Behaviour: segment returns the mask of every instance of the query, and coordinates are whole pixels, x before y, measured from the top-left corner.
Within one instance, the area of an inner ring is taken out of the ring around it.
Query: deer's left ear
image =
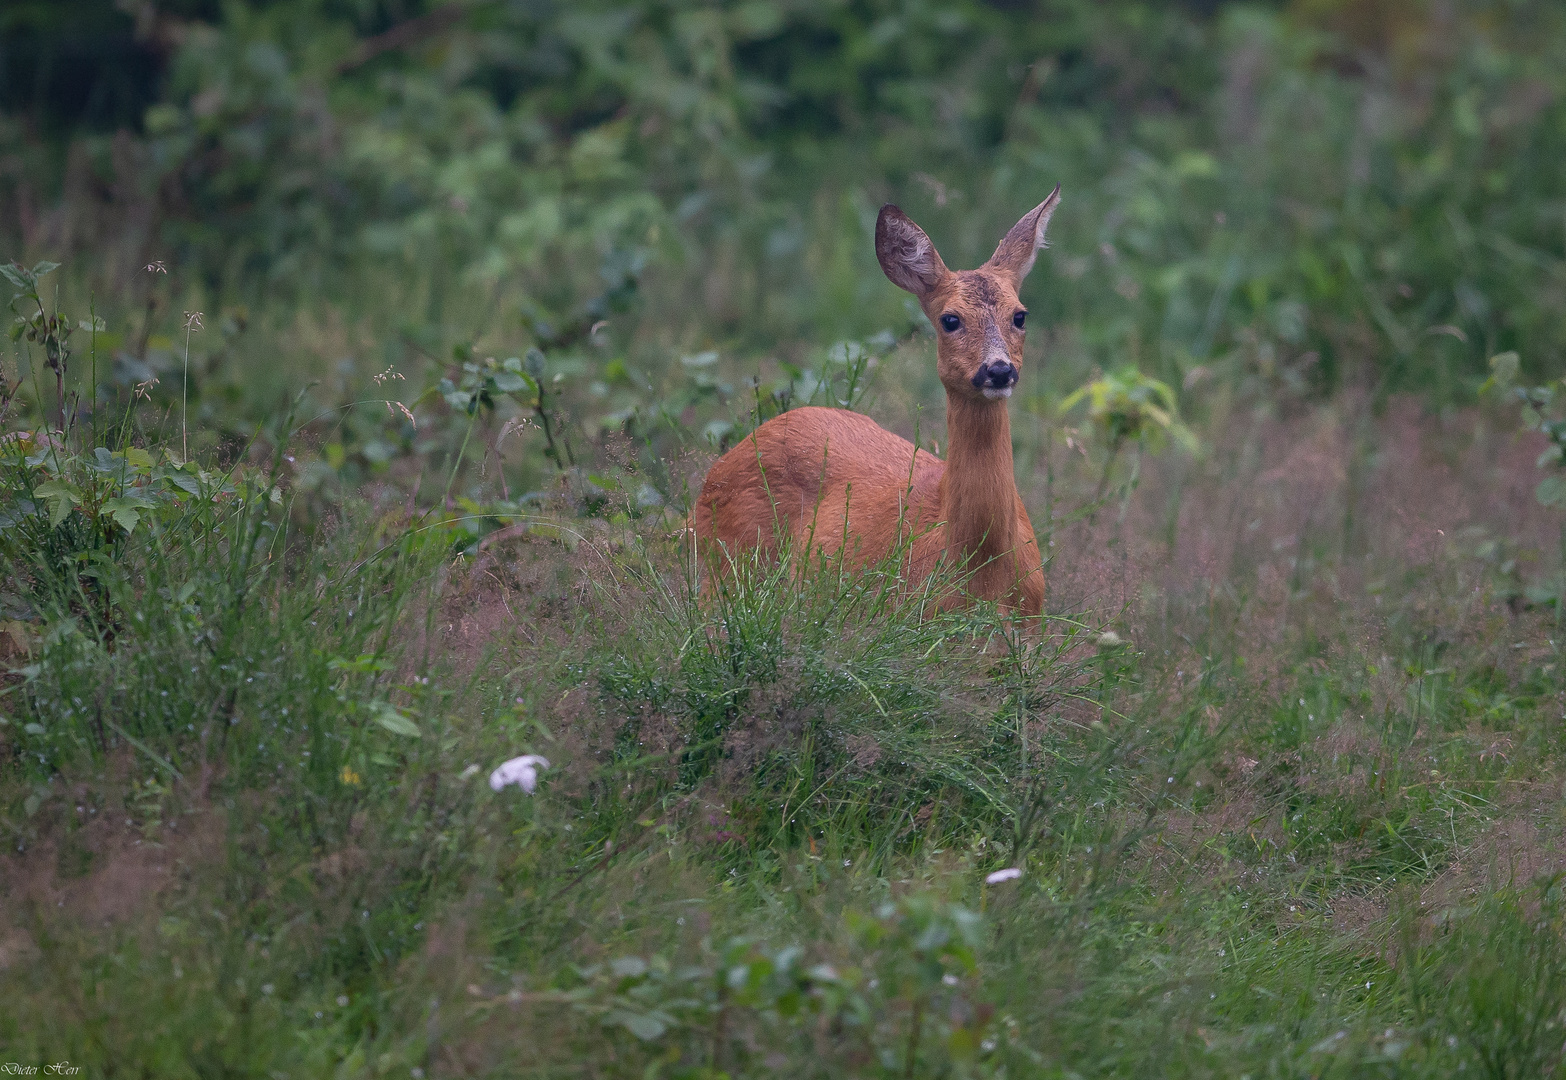
[[[1038,250],[1046,245],[1045,235],[1048,224],[1060,200],[1060,189],[1058,184],[1047,199],[1017,222],[1000,243],[986,266],[1012,279],[1013,287],[1019,287],[1033,266]]]

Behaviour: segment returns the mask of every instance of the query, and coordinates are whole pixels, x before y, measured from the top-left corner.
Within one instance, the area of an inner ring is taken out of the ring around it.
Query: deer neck
[[[948,451],[945,471],[941,481],[942,513],[946,523],[947,551],[960,567],[980,565],[1015,548],[1017,491],[1013,469],[1013,454],[1008,412],[1004,400],[980,401],[948,394]]]

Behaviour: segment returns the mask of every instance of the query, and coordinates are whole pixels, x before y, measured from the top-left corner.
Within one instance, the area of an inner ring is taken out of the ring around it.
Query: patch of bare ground
[[[133,805],[124,793],[133,790],[132,779],[147,770],[127,753],[113,758],[98,778],[69,782],[37,812],[38,843],[0,857],[0,969],[38,955],[38,934],[78,933],[140,923],[158,913],[162,898],[226,856],[227,815],[206,796],[211,777],[195,785],[176,785],[154,804],[144,798]]]
[[[1332,896],[1327,903],[1327,915],[1335,932],[1345,937],[1362,940],[1373,937],[1383,926],[1384,921],[1394,908],[1386,894],[1344,893]]]
[[[424,655],[426,648],[461,674],[472,672],[486,654],[497,646],[507,653],[558,650],[572,639],[587,612],[616,629],[616,608],[622,608],[636,590],[618,561],[627,546],[627,535],[598,519],[529,522],[507,527],[483,538],[475,555],[449,566],[433,628],[434,637],[409,651],[412,656]]]

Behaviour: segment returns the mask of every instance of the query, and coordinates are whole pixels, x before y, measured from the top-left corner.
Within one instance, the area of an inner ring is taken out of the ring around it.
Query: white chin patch
[[[1002,388],[986,387],[982,389],[984,397],[991,400],[995,400],[1009,398],[1013,392],[1011,387]]]

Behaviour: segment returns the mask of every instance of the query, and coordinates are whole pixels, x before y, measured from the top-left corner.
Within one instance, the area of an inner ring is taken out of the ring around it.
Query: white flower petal
[[[489,783],[492,789],[497,792],[512,784],[520,785],[526,793],[532,794],[536,788],[538,771],[550,767],[547,758],[536,755],[523,755],[504,762],[491,773]]]
[[[997,884],[1018,879],[1023,875],[1020,868],[1013,867],[996,871],[988,875],[985,880],[987,884]]]

